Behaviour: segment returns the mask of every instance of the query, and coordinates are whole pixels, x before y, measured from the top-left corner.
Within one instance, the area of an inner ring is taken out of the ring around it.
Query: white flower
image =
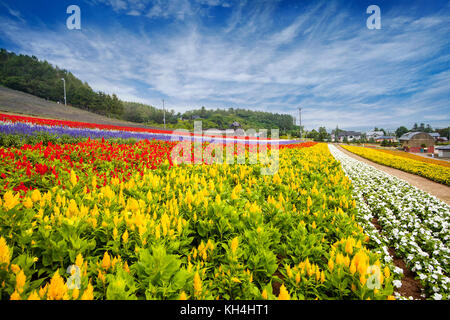
[[[436,292],[433,296],[433,299],[437,300],[441,300],[442,299],[442,295],[437,293]]]
[[[393,280],[393,283],[394,287],[399,288],[402,286],[402,282],[399,280]]]

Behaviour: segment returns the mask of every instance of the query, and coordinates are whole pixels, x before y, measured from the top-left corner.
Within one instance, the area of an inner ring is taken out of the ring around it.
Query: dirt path
[[[378,169],[396,177],[406,181],[412,185],[438,198],[446,203],[450,205],[450,187],[427,179],[419,176],[402,171],[397,169],[382,165],[376,163],[361,157],[346,150],[339,146],[337,146],[339,150],[352,157],[358,160],[368,164]]]

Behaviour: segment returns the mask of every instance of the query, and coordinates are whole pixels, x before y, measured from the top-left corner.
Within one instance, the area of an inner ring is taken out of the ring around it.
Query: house
[[[450,158],[450,145],[447,145],[443,146],[439,146],[435,148],[438,152],[438,157],[441,158]]]
[[[434,138],[436,142],[446,142],[448,141],[447,137],[441,137],[439,133],[435,132],[429,134]]]
[[[429,133],[435,140],[436,141],[440,138],[440,134],[436,132],[431,132],[433,133]]]
[[[351,131],[342,131],[338,133],[338,139],[341,143],[342,142],[346,140],[349,141],[360,140],[361,138],[361,132]]]
[[[230,129],[231,128],[235,130],[239,128],[241,128],[241,126],[239,122],[235,121],[230,125]]]
[[[433,137],[429,134],[425,132],[408,132],[400,137],[399,140],[402,145],[402,148],[406,151],[415,153],[424,152],[426,147],[426,152],[434,153],[434,149],[435,141]]]
[[[393,136],[386,136],[382,135],[384,136],[379,136],[374,139],[376,143],[377,142],[381,142],[384,141],[395,142],[396,138]]]
[[[375,141],[377,137],[379,137],[384,136],[384,132],[382,131],[370,131],[366,133],[366,139],[369,140],[374,139]]]

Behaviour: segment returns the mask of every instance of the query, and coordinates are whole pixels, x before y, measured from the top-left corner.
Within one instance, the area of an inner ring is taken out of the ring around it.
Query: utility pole
[[[302,139],[302,134],[301,119],[301,107],[298,108],[299,114],[299,123],[300,135],[300,139]]]
[[[164,128],[166,128],[165,114],[164,99],[162,99],[163,105],[163,114]]]
[[[64,87],[64,96],[65,106],[67,106],[66,97],[66,92],[65,79],[63,78],[60,79],[63,81]]]

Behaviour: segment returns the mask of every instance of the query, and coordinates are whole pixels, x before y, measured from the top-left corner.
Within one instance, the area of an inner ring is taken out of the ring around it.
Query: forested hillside
[[[100,114],[120,118],[123,113],[123,103],[113,94],[112,96],[101,92],[95,92],[85,81],[84,83],[76,77],[69,71],[53,66],[46,61],[40,61],[36,56],[19,55],[0,48],[0,84],[10,88],[28,93],[52,101],[64,103],[63,84],[62,78],[66,80],[67,98],[67,102],[72,106]]]

